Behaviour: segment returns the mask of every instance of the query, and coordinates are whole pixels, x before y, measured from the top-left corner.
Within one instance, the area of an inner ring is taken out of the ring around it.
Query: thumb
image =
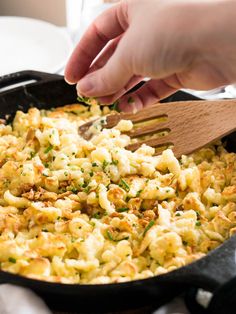
[[[131,70],[129,59],[129,50],[127,46],[128,45],[127,36],[124,36],[119,43],[114,53],[103,67],[93,72],[86,75],[79,81],[77,85],[77,89],[78,93],[86,96],[95,97],[112,95],[113,94],[124,89],[125,93],[125,87],[128,82],[132,78],[133,74]]]

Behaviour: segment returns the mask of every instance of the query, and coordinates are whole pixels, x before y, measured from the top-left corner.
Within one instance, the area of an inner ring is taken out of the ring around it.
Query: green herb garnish
[[[130,191],[130,187],[125,180],[121,179],[121,184],[120,182],[119,186],[122,187],[128,192]]]
[[[100,216],[100,212],[96,212],[98,213],[95,213],[92,217],[96,219],[100,219],[101,217]]]
[[[120,112],[118,105],[119,107],[119,101],[118,100],[116,101],[110,105],[110,109],[113,110]]]
[[[111,164],[114,165],[118,165],[119,161],[117,160],[113,160]]]
[[[136,197],[139,197],[143,190],[142,189],[138,191],[136,195]]]
[[[100,121],[100,124],[103,125],[106,123],[105,117],[104,119],[103,117]]]
[[[114,240],[109,230],[108,229],[106,233],[109,240],[114,241]]]
[[[98,166],[96,162],[93,162],[92,165],[92,167],[97,167]]]
[[[36,152],[35,151],[31,151],[30,154],[30,155],[31,160],[34,156],[35,158]]]
[[[45,154],[49,153],[53,148],[54,147],[50,144],[44,151]]]
[[[201,226],[201,222],[199,221],[197,221],[195,225],[198,227]]]
[[[105,160],[104,159],[102,166],[103,170],[105,170],[105,169],[109,164],[109,162],[108,162]]]
[[[155,223],[155,221],[151,220],[147,226],[146,227],[144,231],[143,236],[147,235],[146,234],[152,227]]]
[[[90,98],[88,97],[82,96],[78,96],[77,99],[78,101],[86,104],[90,104],[88,102]]]
[[[10,257],[9,256],[8,261],[12,263],[16,263],[16,259],[12,257]]]
[[[90,186],[87,186],[84,190],[85,193],[88,194],[90,192],[91,188]]]
[[[87,181],[86,183],[85,181],[82,185],[82,188],[86,188],[88,185]]]
[[[78,193],[78,189],[77,189],[74,187],[72,187],[71,190],[74,194],[77,194]]]
[[[128,240],[129,238],[129,236],[125,237],[121,239],[114,239],[110,231],[108,229],[106,233],[109,240],[114,242],[118,242],[124,240]]]
[[[118,211],[117,212],[121,213],[124,212],[128,211],[130,209],[128,208],[120,208],[116,210]]]

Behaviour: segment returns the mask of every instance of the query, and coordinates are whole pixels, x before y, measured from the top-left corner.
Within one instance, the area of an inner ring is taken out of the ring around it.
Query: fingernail
[[[64,78],[65,82],[70,85],[75,85],[75,83],[74,82],[70,82],[65,76]]]
[[[79,93],[86,94],[90,92],[94,89],[94,85],[91,78],[84,78],[79,81],[77,85],[77,89]]]

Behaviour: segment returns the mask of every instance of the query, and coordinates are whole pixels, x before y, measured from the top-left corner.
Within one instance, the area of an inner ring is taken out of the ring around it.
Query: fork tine
[[[94,122],[98,120],[99,119],[95,119],[95,120],[90,121],[81,125],[82,126],[79,126],[78,130],[80,135],[83,136],[83,133],[84,135],[93,124]]]
[[[136,122],[140,122],[147,121],[153,118],[157,118],[166,117],[168,116],[165,111],[164,104],[160,103],[154,105],[143,109],[135,113],[121,113],[120,115],[121,119],[128,120],[130,120],[135,123]]]
[[[132,138],[133,138],[156,133],[159,133],[163,131],[167,131],[170,132],[170,125],[169,123],[164,121],[165,122],[161,122],[138,128],[139,129],[135,129],[127,133],[126,134]]]
[[[167,115],[165,112],[164,104],[160,103],[150,107],[148,107],[134,114],[135,113],[121,113],[113,114],[106,116],[106,121],[103,126],[103,127],[107,128],[111,128],[117,125],[117,123],[121,120],[130,120],[135,123],[147,121],[153,119],[151,118],[156,118],[167,117]],[[99,119],[95,119],[84,124],[79,127],[79,133],[82,135],[91,127],[94,122],[98,120]]]
[[[126,149],[133,151],[134,151],[140,147],[141,145],[145,144],[149,146],[154,147],[154,148],[163,146],[174,145],[173,139],[169,132],[169,134],[168,135],[161,137],[159,137],[147,140],[136,142],[138,143],[129,144],[131,145],[126,146]]]

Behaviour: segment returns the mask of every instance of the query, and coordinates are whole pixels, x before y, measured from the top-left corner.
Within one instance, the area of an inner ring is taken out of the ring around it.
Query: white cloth
[[[47,307],[43,300],[30,290],[25,288],[19,287],[9,284],[2,284],[0,287],[0,314],[51,314],[51,311]]]

